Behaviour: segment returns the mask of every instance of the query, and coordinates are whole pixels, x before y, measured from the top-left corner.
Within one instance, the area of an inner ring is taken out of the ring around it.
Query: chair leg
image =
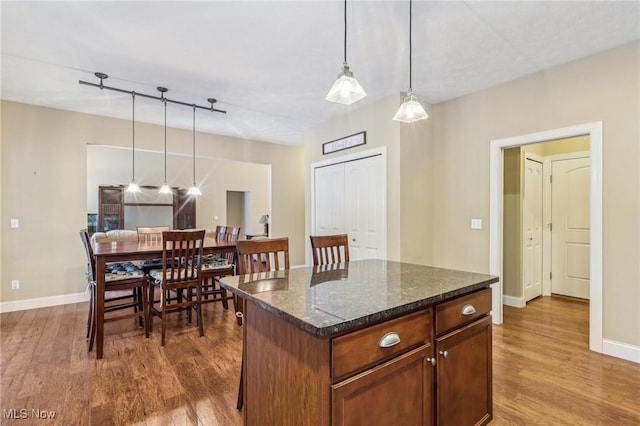
[[[154,315],[153,315],[155,291],[155,285],[149,281],[148,286],[148,315],[149,319],[148,322],[148,326],[149,332],[153,332],[153,319]]]
[[[87,331],[86,336],[87,340],[90,337],[92,321],[93,312],[94,296],[93,286],[91,284],[89,287],[90,296],[88,312],[87,323]]]
[[[162,309],[161,314],[161,329],[162,327],[161,334],[161,346],[165,346],[166,326],[166,302],[168,295],[168,291],[163,288],[162,290],[162,294],[161,309]]]
[[[97,319],[96,314],[96,293],[95,295],[96,290],[95,286],[92,286],[91,293],[91,305],[90,309],[91,313],[91,321],[89,333],[88,348],[88,352],[92,351],[95,340],[96,334]]]
[[[148,299],[148,292],[146,286],[148,283],[140,288],[140,292],[142,295],[142,300],[143,318],[145,333],[145,338],[149,338],[150,325],[149,327],[150,319]]]
[[[197,320],[200,336],[200,337],[204,337],[203,323],[201,306],[202,298],[202,290],[201,286],[197,286],[199,287],[196,287],[196,306],[195,304],[196,310]]]

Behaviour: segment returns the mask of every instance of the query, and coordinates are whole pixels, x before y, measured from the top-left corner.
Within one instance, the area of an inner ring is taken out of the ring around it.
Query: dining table
[[[105,280],[106,264],[113,262],[140,261],[162,258],[163,245],[161,241],[144,242],[140,241],[114,241],[112,242],[99,242],[94,244],[93,248],[96,265],[96,296],[95,300],[96,326],[96,359],[103,359],[104,337],[105,289]],[[203,255],[210,254],[223,254],[235,251],[236,241],[232,240],[215,238],[214,233],[207,233],[204,240]]]

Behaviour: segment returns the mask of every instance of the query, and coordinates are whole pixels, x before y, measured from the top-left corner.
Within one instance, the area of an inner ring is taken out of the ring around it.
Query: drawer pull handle
[[[388,348],[396,345],[401,342],[399,335],[395,332],[389,332],[382,337],[379,342],[379,347],[384,348]]]
[[[474,306],[472,305],[465,305],[462,309],[462,314],[467,316],[476,313],[476,310]]]

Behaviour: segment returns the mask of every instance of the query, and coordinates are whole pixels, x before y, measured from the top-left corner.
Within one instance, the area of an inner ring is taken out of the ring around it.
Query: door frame
[[[384,145],[383,147],[369,149],[338,157],[334,157],[329,159],[315,162],[310,165],[310,224],[309,233],[312,234],[315,229],[315,169],[319,167],[324,167],[336,164],[359,160],[376,156],[381,156],[383,165],[380,172],[384,179],[382,179],[384,186],[383,191],[385,198],[383,206],[385,218],[388,216],[387,211],[388,208],[387,203],[388,196],[387,191],[387,149]],[[383,236],[384,240],[383,244],[384,256],[385,260],[388,254],[387,223],[386,219],[383,222]],[[311,264],[311,255],[310,248],[307,244],[305,251],[306,264]]]
[[[593,351],[603,353],[602,322],[603,301],[602,296],[603,268],[602,255],[603,237],[602,233],[603,211],[602,201],[603,163],[603,121],[599,121],[562,128],[499,139],[490,140],[490,215],[489,238],[489,273],[502,277],[502,239],[503,213],[502,209],[503,173],[503,149],[577,136],[589,136],[589,146],[591,171],[590,184],[590,221],[591,225],[590,244],[590,283],[589,348]],[[503,321],[502,303],[503,293],[503,285],[501,281],[492,285],[493,322],[500,325]]]

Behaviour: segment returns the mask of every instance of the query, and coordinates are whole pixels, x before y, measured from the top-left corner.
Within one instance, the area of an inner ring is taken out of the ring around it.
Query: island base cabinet
[[[462,426],[483,425],[489,423],[492,418],[492,345],[491,317],[487,316],[482,319],[467,325],[457,330],[436,339],[436,404],[436,421],[438,426],[447,426],[451,425]]]
[[[331,387],[332,413],[332,426],[378,425],[401,425],[405,426],[432,425],[434,416],[433,407],[433,368],[430,361],[432,345],[425,345],[336,384]]]

